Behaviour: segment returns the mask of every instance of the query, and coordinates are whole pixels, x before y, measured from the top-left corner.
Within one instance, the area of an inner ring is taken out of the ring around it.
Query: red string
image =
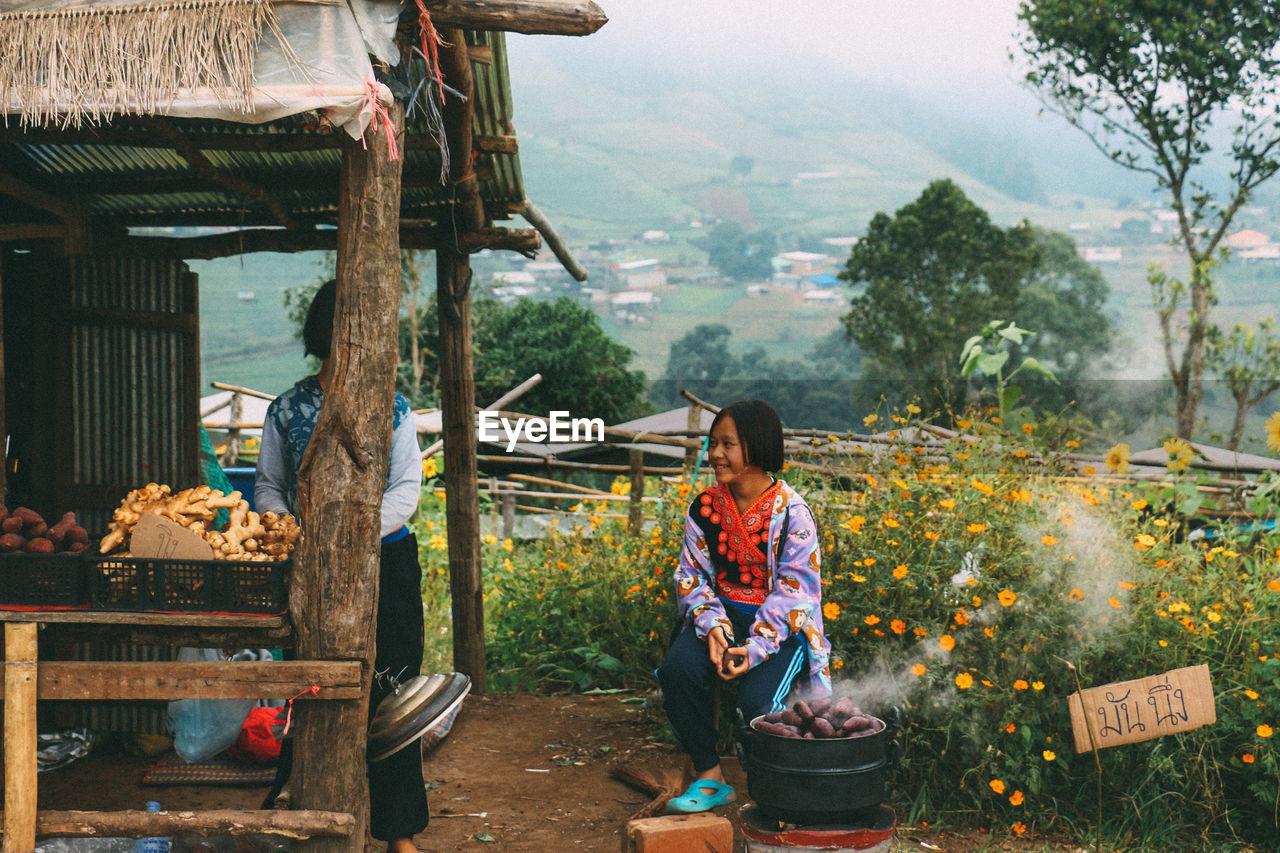
[[[288,700],[286,704],[287,707],[284,727],[280,736],[282,738],[287,735],[290,729],[292,720],[292,705],[295,700],[309,693],[317,695],[320,689],[318,685],[313,685],[301,691],[293,697]]]
[[[380,118],[388,139],[388,160],[395,161],[401,158],[395,138],[395,129],[392,124],[388,109],[380,104],[378,97],[378,91],[376,83],[371,79],[366,82],[365,103],[373,110],[373,118],[370,125],[377,133],[378,119]],[[367,144],[362,136],[362,145],[367,151]]]
[[[444,95],[443,80],[439,65],[438,46],[446,44],[433,25],[429,12],[425,5],[424,0],[416,0],[419,12],[419,26],[424,58],[428,61],[430,69],[433,73],[439,89],[440,103],[444,103]]]

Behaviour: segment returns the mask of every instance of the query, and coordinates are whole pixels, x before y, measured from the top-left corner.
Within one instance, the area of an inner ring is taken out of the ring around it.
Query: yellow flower
[[[855,534],[860,531],[866,522],[866,518],[860,515],[855,515],[840,525]]]
[[[884,526],[891,529],[898,528],[900,524],[897,519],[891,516],[887,516],[881,519]]]
[[[1246,689],[1245,694],[1248,698],[1252,700],[1256,700],[1259,698],[1259,694],[1255,691],[1251,689]]]
[[[1120,474],[1124,474],[1130,465],[1130,446],[1125,443],[1119,443],[1110,448],[1106,455],[1106,465],[1108,470],[1114,473]]]
[[[1068,597],[1072,600],[1083,600],[1085,594],[1078,588],[1073,588],[1070,592]]]
[[[1148,503],[1145,499],[1140,499],[1135,501],[1131,504],[1131,508],[1136,511],[1141,511],[1147,508]]]
[[[1273,731],[1272,727],[1266,724],[1262,724],[1257,727],[1256,732],[1260,738],[1269,738],[1273,735]]]
[[[912,674],[918,677],[922,676],[926,673],[927,669],[925,665],[920,663],[917,663],[912,666],[910,670]]]
[[[1003,794],[1005,789],[1005,785],[1003,781],[999,779],[993,779],[989,781],[989,787],[997,794]]]
[[[1031,435],[1034,431],[1034,425],[1030,423],[1024,423],[1021,428],[1024,434]]]
[[[1045,686],[1043,682],[1037,680],[1032,682],[1032,686],[1033,690],[1038,691],[1043,690]]]
[[[947,634],[939,638],[939,646],[945,651],[950,651],[955,648],[956,642],[953,636]]]
[[[897,579],[903,579],[908,573],[908,567],[904,564],[899,564],[893,571],[893,576]]]
[[[986,523],[974,522],[967,525],[966,530],[972,534],[982,533],[986,528]]]
[[[443,536],[439,534],[433,534],[428,541],[428,546],[434,550],[445,550],[447,547],[447,539]]]
[[[1015,790],[1009,798],[1010,805],[1019,806],[1024,802],[1024,794],[1019,790]]]
[[[877,624],[881,621],[879,617],[875,615],[869,615],[864,618],[864,623],[870,626],[873,626]]]
[[[951,499],[943,499],[939,501],[939,505],[945,509],[953,509],[956,505],[956,501]]]
[[[940,534],[936,532],[930,531],[925,531],[923,534],[924,538],[931,541],[935,541],[940,538]]]
[[[972,675],[967,672],[962,672],[956,676],[955,681],[956,686],[961,689],[968,689],[973,686],[974,680]]]
[[[1119,609],[1122,606],[1120,601],[1113,597],[1109,597],[1107,600],[1109,605],[1113,608]]]
[[[905,407],[907,411],[912,414],[918,414],[922,411],[920,407],[914,404],[909,404]]]
[[[977,490],[985,494],[990,495],[994,492],[994,488],[990,485],[975,478],[971,478],[970,485]]]
[[[1267,420],[1264,427],[1267,446],[1274,451],[1280,452],[1280,410],[1272,414]]]
[[[1059,540],[1055,537],[1047,534],[1042,536],[1040,541],[1047,546],[1052,546],[1058,544]]]
[[[1145,551],[1155,546],[1157,541],[1152,535],[1143,533],[1136,536],[1134,540],[1134,548],[1140,551]]]
[[[1044,760],[1050,762],[1056,760],[1056,753],[1051,750],[1043,750],[1042,756]]]
[[[823,616],[829,620],[834,620],[841,614],[841,608],[839,604],[832,602],[828,602],[823,604]]]
[[[1019,679],[1015,681],[1013,686],[1015,690],[1026,691],[1029,686],[1025,680]]]
[[[1000,591],[997,597],[1001,605],[1005,607],[1010,607],[1017,601],[1017,594],[1008,589],[1005,589]]]
[[[872,426],[878,419],[878,415],[873,413],[866,416],[862,419],[863,422],[866,427]]]
[[[1162,446],[1169,455],[1169,459],[1166,463],[1166,467],[1173,472],[1180,473],[1186,470],[1194,456],[1194,451],[1188,443],[1180,438],[1174,437],[1164,442]]]
[[[439,472],[435,457],[429,457],[423,460],[422,465],[422,474],[425,479],[436,477]]]

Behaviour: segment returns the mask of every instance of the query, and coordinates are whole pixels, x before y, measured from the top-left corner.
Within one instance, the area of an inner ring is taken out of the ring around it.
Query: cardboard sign
[[[202,537],[173,521],[153,514],[143,514],[133,529],[130,540],[130,553],[137,558],[188,559],[213,560],[214,556],[213,548]]]
[[[1216,722],[1214,696],[1207,664],[1170,671],[1160,675],[1087,689],[1068,698],[1076,753],[1090,752],[1095,743],[1100,749],[1153,739],[1164,735],[1185,732]]]

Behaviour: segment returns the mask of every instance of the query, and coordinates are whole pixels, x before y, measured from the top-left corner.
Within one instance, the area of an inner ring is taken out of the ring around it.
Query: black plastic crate
[[[287,578],[290,562],[272,562],[102,557],[98,556],[90,573],[90,598],[92,608],[106,610],[267,614],[281,614],[287,610]]]
[[[0,606],[46,609],[69,609],[87,606],[89,602],[88,570],[90,563],[86,552],[77,553],[41,554],[13,553],[0,554]]]

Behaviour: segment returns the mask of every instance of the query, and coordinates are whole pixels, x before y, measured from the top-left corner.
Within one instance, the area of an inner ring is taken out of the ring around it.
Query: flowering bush
[[[1084,831],[1100,817],[1106,834],[1160,848],[1205,849],[1231,838],[1274,850],[1280,840],[1276,805],[1280,774],[1275,728],[1280,726],[1280,553],[1272,533],[1225,528],[1196,539],[1203,499],[1193,483],[1174,479],[1186,456],[1181,446],[1171,446],[1168,481],[1148,485],[1080,476],[1046,458],[1042,426],[1030,422],[1008,432],[1001,424],[959,421],[959,429],[978,436],[927,449],[909,444],[902,435],[872,451],[829,460],[822,475],[798,466],[785,474],[814,508],[823,542],[824,610],[836,688],[875,713],[896,705],[904,711],[903,754],[893,777],[906,821],[974,820],[1009,831]],[[665,485],[657,519],[637,538],[601,504],[577,509],[579,522],[540,540],[512,543],[487,536],[483,549],[490,680],[494,688],[573,690],[649,687],[670,638],[675,611],[670,580],[679,549],[689,485]],[[1077,689],[1208,663],[1217,697],[1217,724],[1188,733],[1102,751],[1096,756],[1075,754],[1065,699]],[[444,531],[420,531],[429,582],[444,572],[431,537]],[[1114,448],[1117,467],[1128,448]]]

